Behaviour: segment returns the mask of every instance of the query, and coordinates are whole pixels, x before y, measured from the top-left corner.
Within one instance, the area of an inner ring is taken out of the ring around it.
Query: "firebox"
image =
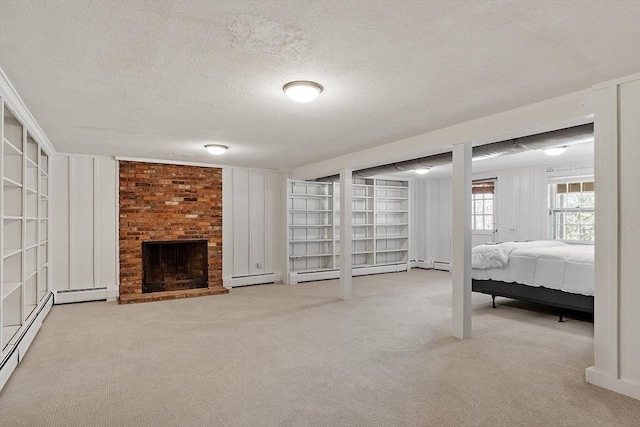
[[[174,240],[172,241],[147,241],[142,243],[143,278],[142,293],[182,290],[208,287],[208,240]]]

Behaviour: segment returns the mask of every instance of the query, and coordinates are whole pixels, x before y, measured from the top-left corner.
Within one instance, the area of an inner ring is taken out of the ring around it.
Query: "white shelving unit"
[[[352,262],[353,268],[369,267],[375,265],[374,246],[374,205],[374,179],[362,179],[354,178],[352,186]],[[340,200],[339,184],[334,182],[334,194],[335,218],[336,224],[339,224],[340,209],[339,198]],[[335,266],[339,268],[339,227],[336,233],[336,243]]]
[[[352,188],[352,263],[355,275],[404,270],[408,269],[409,227],[409,181],[366,178],[354,178]],[[334,183],[303,181],[289,181],[288,202],[288,247],[289,267],[288,276],[291,282],[322,279],[337,277],[339,266],[340,204],[339,184]]]
[[[289,270],[299,272],[325,271],[334,269],[334,247],[335,225],[333,219],[333,185],[329,183],[323,183],[303,181],[289,181],[288,212],[288,244]]]
[[[407,181],[401,181],[381,179],[376,179],[375,184],[375,261],[376,265],[404,263],[408,262],[409,234],[409,189]]]
[[[0,286],[1,303],[0,308],[0,361],[4,359],[16,342],[20,331],[36,314],[36,310],[48,293],[48,187],[48,157],[26,128],[0,98],[0,110],[2,117],[0,124],[0,135],[2,139],[2,148],[0,152],[3,185],[0,191],[0,203],[2,214],[2,226],[0,230],[0,239],[2,246],[2,262],[0,266],[0,275],[2,279]]]

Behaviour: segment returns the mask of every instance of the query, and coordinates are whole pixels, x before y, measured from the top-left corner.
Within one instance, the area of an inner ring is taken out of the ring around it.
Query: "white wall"
[[[473,179],[497,178],[495,198],[497,229],[496,241],[525,240],[541,240],[550,238],[548,220],[548,184],[550,178],[593,175],[593,163],[551,165],[531,168],[512,169],[474,174]],[[416,180],[417,191],[416,200],[418,214],[415,239],[419,258],[429,262],[438,261],[450,263],[451,259],[451,199],[452,195],[451,178],[445,178]],[[491,240],[490,235],[473,236],[472,242],[474,246]]]
[[[230,287],[249,284],[267,283],[281,280],[282,255],[278,248],[280,236],[280,215],[284,215],[281,210],[278,173],[274,171],[234,168],[223,168],[223,281],[225,286]]]
[[[51,288],[60,294],[57,302],[65,301],[64,291],[87,290],[83,293],[74,292],[72,298],[86,300],[94,299],[115,298],[118,284],[117,271],[117,162],[111,158],[101,157],[56,155],[51,158],[51,224],[50,237],[52,246],[51,255]]]
[[[434,262],[451,263],[451,246],[452,230],[451,226],[452,214],[452,190],[450,178],[441,178],[439,179],[424,179],[415,181],[416,191],[415,203],[417,216],[415,222],[413,239],[416,245],[417,259],[425,261],[428,266]]]

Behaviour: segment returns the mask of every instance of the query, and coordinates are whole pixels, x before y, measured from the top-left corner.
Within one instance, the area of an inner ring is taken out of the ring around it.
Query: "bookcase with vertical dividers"
[[[353,178],[352,190],[352,263],[355,275],[379,272],[400,271],[408,269],[409,257],[409,181],[399,180],[364,178]],[[339,267],[340,219],[340,192],[339,183],[289,180],[288,185],[288,278],[291,283],[337,277]]]
[[[0,203],[2,214],[2,226],[0,230],[2,253],[0,293],[1,297],[0,312],[0,362],[8,355],[18,339],[20,330],[34,318],[38,307],[49,293],[48,286],[48,220],[48,186],[49,160],[48,156],[17,116],[1,98],[0,107],[2,118],[0,132],[2,142],[0,167],[3,183],[0,193]]]
[[[375,247],[376,265],[385,264],[404,263],[408,262],[409,226],[409,194],[407,181],[384,180],[376,179],[375,192],[375,210],[376,238]]]

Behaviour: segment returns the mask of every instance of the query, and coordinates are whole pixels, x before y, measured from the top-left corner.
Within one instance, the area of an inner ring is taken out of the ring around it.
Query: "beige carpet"
[[[640,426],[640,402],[584,383],[584,369],[592,364],[593,324],[573,319],[561,324],[550,312],[522,309],[524,304],[502,299],[497,310],[491,308],[489,296],[474,295],[474,337],[463,342],[450,337],[450,275],[444,272],[415,270],[403,273],[355,278],[353,301],[338,301],[339,282],[329,281],[295,285],[265,285],[235,289],[228,295],[120,306],[115,303],[97,302],[54,307],[30,350],[0,395],[0,424],[4,426],[472,426]]]

